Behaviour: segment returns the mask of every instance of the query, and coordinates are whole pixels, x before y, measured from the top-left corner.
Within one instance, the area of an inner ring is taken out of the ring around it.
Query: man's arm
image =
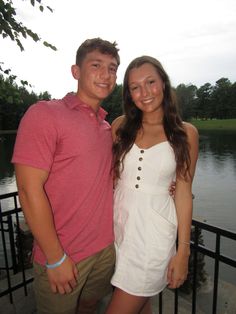
[[[54,223],[53,215],[51,207],[44,189],[44,185],[48,177],[48,172],[44,170],[24,165],[15,164],[15,170],[20,202],[27,222],[35,239],[45,255],[48,264],[53,264],[59,261],[63,257],[64,252],[57,235]],[[76,284],[77,275],[77,271],[76,267],[70,258],[68,256],[61,265],[52,269],[47,269],[48,276],[52,291],[62,293],[69,293]]]

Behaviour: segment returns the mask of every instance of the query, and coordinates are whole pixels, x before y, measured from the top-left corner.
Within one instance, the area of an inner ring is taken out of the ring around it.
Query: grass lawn
[[[236,131],[236,119],[228,119],[216,120],[218,119],[210,120],[197,120],[193,119],[192,118],[191,123],[196,126],[198,130],[227,130]]]

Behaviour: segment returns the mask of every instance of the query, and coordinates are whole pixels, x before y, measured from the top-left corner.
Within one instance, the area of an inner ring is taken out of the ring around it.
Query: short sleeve
[[[53,115],[53,113],[47,102],[43,101],[33,105],[29,108],[23,117],[20,123],[17,133],[12,160],[13,163],[16,163],[30,166],[48,171],[49,171],[53,162],[53,158],[56,148],[58,133],[56,128],[56,124]]]

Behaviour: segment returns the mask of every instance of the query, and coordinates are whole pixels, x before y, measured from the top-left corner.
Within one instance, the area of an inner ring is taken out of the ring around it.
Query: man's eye
[[[134,91],[138,89],[138,87],[137,86],[133,86],[129,88],[131,89],[129,90]]]
[[[155,80],[151,80],[150,79],[149,84],[151,84],[155,83]]]
[[[97,63],[93,63],[92,66],[96,68],[100,67],[99,66],[99,64]]]
[[[111,67],[110,70],[111,73],[116,74],[117,70],[117,68],[113,67]]]

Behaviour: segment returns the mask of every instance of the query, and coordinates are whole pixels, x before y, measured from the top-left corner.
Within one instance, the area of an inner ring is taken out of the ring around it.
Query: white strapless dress
[[[177,231],[177,219],[175,205],[173,199],[170,197],[168,189],[176,173],[176,164],[173,150],[168,141],[166,141],[155,145],[148,149],[140,149],[135,143],[126,156],[124,162],[124,169],[115,189],[114,198],[114,224],[116,255],[116,268],[111,283],[115,286],[130,294],[138,296],[153,296],[163,290],[167,284],[167,267],[171,257],[175,254],[175,246]]]

